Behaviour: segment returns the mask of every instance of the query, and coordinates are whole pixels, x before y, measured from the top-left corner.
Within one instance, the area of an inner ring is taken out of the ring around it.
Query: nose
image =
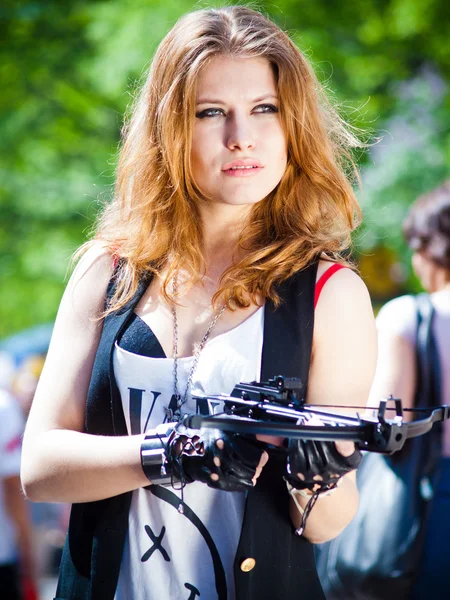
[[[255,146],[254,136],[249,117],[241,116],[235,114],[229,117],[227,126],[226,137],[226,145],[229,150],[244,150],[253,149]]]

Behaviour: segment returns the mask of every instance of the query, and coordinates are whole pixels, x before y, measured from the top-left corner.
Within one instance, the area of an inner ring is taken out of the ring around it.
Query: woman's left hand
[[[285,478],[295,489],[308,489],[312,491],[324,492],[337,486],[341,477],[352,470],[357,469],[361,462],[362,455],[353,442],[345,441],[330,442],[294,439],[288,441],[288,453]],[[315,417],[308,422],[312,425],[323,424]]]

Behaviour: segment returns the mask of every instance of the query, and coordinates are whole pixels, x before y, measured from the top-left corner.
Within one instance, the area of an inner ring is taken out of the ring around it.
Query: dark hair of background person
[[[432,191],[419,197],[413,204],[404,223],[403,230],[407,243],[413,251],[422,253],[428,258],[441,267],[450,271],[450,178],[444,183]]]

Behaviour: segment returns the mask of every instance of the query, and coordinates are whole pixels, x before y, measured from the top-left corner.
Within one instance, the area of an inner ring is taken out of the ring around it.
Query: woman
[[[413,250],[412,263],[415,272],[428,294],[434,310],[433,329],[441,366],[441,404],[448,404],[450,397],[450,372],[444,367],[450,359],[450,180],[434,190],[419,198],[411,207],[404,223],[404,233],[409,246]],[[402,296],[387,303],[381,310],[377,318],[379,341],[379,363],[371,396],[378,398],[390,393],[401,398],[406,407],[413,407],[416,387],[416,357],[417,313],[415,299],[411,296]],[[443,426],[441,472],[440,483],[434,495],[421,569],[413,594],[413,598],[443,598],[448,596],[447,564],[450,530],[446,530],[450,505],[450,425],[447,420]]]
[[[353,270],[334,266],[348,243],[358,211],[352,188],[344,173],[348,147],[355,141],[329,106],[305,58],[282,31],[262,15],[247,8],[235,6],[194,12],[182,18],[161,43],[125,134],[118,171],[116,194],[100,221],[95,241],[89,244],[68,285],[60,307],[49,352],[29,418],[24,444],[23,483],[27,495],[35,501],[69,501],[75,503],[61,571],[57,598],[286,598],[304,588],[307,598],[324,598],[317,578],[311,544],[334,537],[352,519],[358,502],[354,474],[359,458],[352,443],[329,444],[325,470],[304,470],[305,453],[299,443],[277,452],[274,446],[284,440],[257,440],[217,432],[211,437],[176,425],[164,448],[152,430],[163,422],[166,430],[184,414],[221,409],[193,402],[192,394],[230,393],[237,382],[265,379],[279,373],[308,380],[308,401],[319,404],[354,404],[366,401],[374,369],[376,346],[372,312],[366,288]],[[318,494],[315,478],[343,474],[331,495]],[[314,316],[313,300],[323,286]],[[169,472],[164,482],[161,466]]]

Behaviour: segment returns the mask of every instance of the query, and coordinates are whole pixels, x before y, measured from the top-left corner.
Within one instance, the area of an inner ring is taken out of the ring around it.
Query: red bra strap
[[[319,299],[320,294],[324,286],[328,280],[334,273],[343,268],[347,268],[345,266],[337,263],[336,263],[324,272],[316,283],[315,288],[314,304],[314,308],[316,308],[317,303]]]
[[[116,269],[120,260],[120,255],[117,250],[113,253],[112,257],[113,263],[113,269]]]

